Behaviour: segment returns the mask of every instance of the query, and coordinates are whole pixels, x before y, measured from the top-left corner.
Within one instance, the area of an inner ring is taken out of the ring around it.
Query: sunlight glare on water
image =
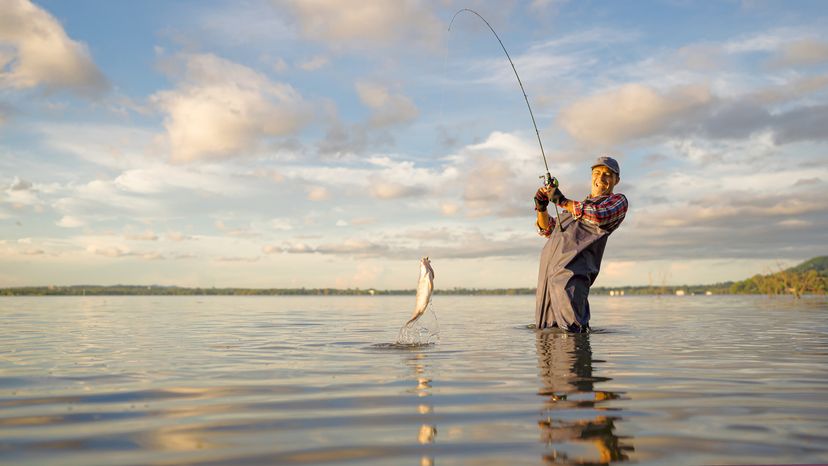
[[[390,464],[590,464],[636,462],[641,464],[828,463],[828,302],[823,298],[714,297],[592,297],[594,334],[576,335],[532,331],[533,296],[437,296],[433,300],[440,314],[439,343],[395,346],[398,329],[409,317],[412,297],[142,297],[0,298],[0,461],[12,464]]]

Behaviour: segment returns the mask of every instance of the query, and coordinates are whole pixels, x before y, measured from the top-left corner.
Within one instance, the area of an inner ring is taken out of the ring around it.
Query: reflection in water
[[[594,377],[592,371],[593,358],[588,334],[571,334],[547,332],[537,332],[536,343],[540,379],[543,386],[539,394],[545,398],[543,410],[544,419],[538,421],[542,440],[553,450],[542,458],[550,463],[587,464],[603,464],[628,460],[626,452],[634,450],[627,439],[615,435],[615,421],[622,419],[616,415],[607,415],[608,411],[602,405],[605,401],[618,398],[616,393],[595,390],[594,384],[611,380],[604,377]],[[597,458],[582,448],[569,448],[573,446],[591,445],[597,452]]]
[[[428,444],[433,443],[434,439],[436,435],[436,427],[427,424],[423,424],[420,429],[419,435],[418,436],[418,440],[420,444]]]
[[[426,402],[431,393],[431,379],[426,372],[425,354],[417,353],[411,358],[407,362],[412,368],[414,372],[414,377],[417,382],[416,388],[413,390],[417,397],[424,399],[417,405],[417,411],[420,415],[429,416],[433,413],[433,404]],[[417,437],[418,444],[426,445],[434,443],[437,432],[436,426],[429,423],[423,423],[420,427]],[[434,457],[423,454],[420,462],[422,466],[434,464]]]

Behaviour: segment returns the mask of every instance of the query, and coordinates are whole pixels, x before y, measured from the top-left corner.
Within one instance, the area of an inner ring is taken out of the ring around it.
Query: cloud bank
[[[268,137],[293,135],[307,123],[310,117],[309,105],[291,85],[272,81],[262,74],[252,69],[211,54],[194,54],[177,57],[175,65],[184,69],[173,69],[173,78],[177,80],[177,87],[173,90],[158,92],[150,98],[165,114],[164,123],[170,143],[172,161],[187,162],[205,159],[219,159],[250,155]]]
[[[0,6],[0,71],[0,86],[21,89],[40,87],[50,91],[69,91],[86,96],[97,96],[109,89],[109,83],[103,74],[94,63],[86,46],[69,38],[61,25],[46,11],[27,0],[4,0]]]

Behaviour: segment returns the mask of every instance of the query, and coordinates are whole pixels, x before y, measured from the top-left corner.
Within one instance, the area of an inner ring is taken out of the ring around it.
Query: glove
[[[557,187],[556,187],[553,193],[549,198],[554,204],[559,205],[566,202],[568,200]]]
[[[543,187],[536,192],[534,199],[535,206],[535,210],[539,212],[545,212],[549,201],[547,194],[543,191]]]

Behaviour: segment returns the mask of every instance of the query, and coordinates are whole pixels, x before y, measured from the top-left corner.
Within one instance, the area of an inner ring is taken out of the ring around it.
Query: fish
[[[404,325],[409,326],[415,322],[426,311],[431,299],[433,288],[434,271],[428,257],[423,257],[420,262],[420,271],[418,284],[416,294],[416,303],[414,311],[410,320]]]

